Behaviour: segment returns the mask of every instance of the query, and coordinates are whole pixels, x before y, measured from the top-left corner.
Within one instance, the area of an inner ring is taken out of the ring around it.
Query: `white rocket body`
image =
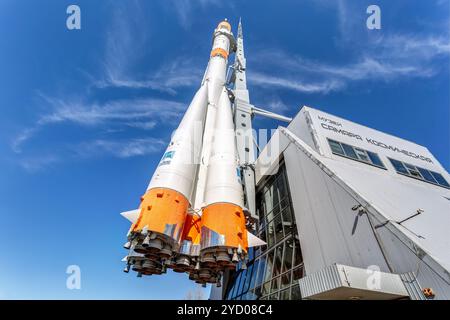
[[[226,83],[226,75],[228,60],[228,55],[231,47],[232,35],[228,29],[219,27],[215,31],[211,55],[203,81],[208,84],[208,107],[204,130],[203,147],[197,179],[195,195],[195,199],[193,204],[196,211],[200,211],[205,204],[204,202],[206,182],[208,171],[208,167],[215,129],[216,119],[216,114],[220,97]]]
[[[226,268],[235,268],[237,262],[244,259],[249,245],[248,240],[255,244],[255,237],[248,234],[244,212],[244,193],[240,178],[240,173],[233,118],[229,93],[225,86],[229,51],[235,49],[235,42],[229,23],[225,20],[215,29],[211,54],[201,86],[195,95],[161,159],[143,196],[139,209],[123,212],[123,216],[132,222],[125,247],[130,250],[126,270],[132,269],[141,275],[160,274],[165,272],[166,268],[171,268],[176,272],[188,272],[190,279],[202,284],[219,282],[221,274]]]
[[[215,115],[218,101],[226,81],[227,58],[220,54],[216,55],[215,53],[224,53],[228,56],[231,44],[230,43],[231,34],[228,30],[218,27],[215,33],[212,51],[205,76],[200,88],[195,95],[178,128],[175,132],[148,186],[147,190],[154,188],[166,188],[176,190],[185,196],[192,205],[192,197],[198,167],[201,157],[204,161],[208,161],[211,143],[210,139],[213,135],[216,119]],[[202,144],[203,136],[207,137]],[[228,36],[223,33],[229,32]]]
[[[205,207],[215,203],[231,203],[243,207],[244,205],[244,198],[242,186],[240,180],[240,173],[238,166],[234,126],[230,101],[227,90],[224,87],[219,99],[218,109],[216,113],[215,129],[208,166],[208,171],[204,201]]]
[[[195,95],[180,124],[176,131],[175,131],[169,144],[148,186],[147,190],[154,188],[166,188],[178,191],[186,197],[191,203],[191,197],[193,190],[196,174],[202,148],[202,138],[206,114],[208,90],[208,86],[205,82]]]

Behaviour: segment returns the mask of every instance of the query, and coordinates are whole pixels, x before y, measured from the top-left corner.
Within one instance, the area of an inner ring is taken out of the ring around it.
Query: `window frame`
[[[436,181],[437,181],[438,185],[446,188],[450,188],[450,184],[441,173],[432,171],[430,170],[428,170]],[[444,185],[438,182],[438,180],[435,175],[435,174],[440,176],[444,181],[447,184],[445,185]]]
[[[257,190],[258,214],[260,221],[257,234],[259,236],[266,234],[266,241],[269,241],[268,228],[273,225],[274,239],[272,245],[262,246],[260,251],[254,253],[253,259],[248,262],[246,270],[242,270],[238,267],[234,277],[234,285],[227,297],[236,300],[244,300],[249,299],[266,300],[270,298],[279,298],[282,293],[289,298],[293,287],[298,285],[298,281],[293,281],[294,271],[303,266],[303,260],[300,246],[295,242],[298,238],[295,218],[285,166],[280,166],[280,172],[274,177],[269,179]],[[295,256],[301,260],[300,265],[295,265]],[[290,241],[292,246],[289,254],[287,246]],[[289,260],[286,266],[285,261],[289,256]],[[286,191],[283,197],[282,192]]]
[[[367,151],[361,148],[357,147],[353,147],[354,150],[357,156],[360,161],[369,163],[373,164],[370,158],[367,153]]]
[[[380,161],[382,165],[383,166],[373,163],[368,153],[368,150],[363,149],[359,147],[356,147],[346,143],[343,143],[333,139],[331,139],[327,137],[328,144],[333,155],[335,155],[356,161],[362,163],[382,169],[387,170],[387,167],[376,152],[370,151],[373,154],[377,156]],[[343,145],[345,145],[350,146],[353,150],[357,157],[358,158],[351,157],[346,154]],[[338,153],[334,152],[331,146],[331,143],[338,143],[343,151],[343,154]],[[368,160],[368,161],[361,159],[358,153],[358,152],[363,151]]]
[[[418,167],[418,166],[395,159],[393,159],[389,157],[387,157],[392,166],[397,174],[420,181],[427,183],[447,189],[450,189],[450,185],[449,183],[442,174],[422,167]],[[405,173],[398,171],[393,162],[397,162],[401,163],[408,173]],[[436,182],[433,182],[426,179],[425,178],[422,173],[421,170],[426,171],[431,175]],[[442,178],[449,186],[444,185],[439,183],[435,177],[434,174],[439,174]],[[408,166],[416,168],[416,170],[420,175],[420,177],[415,176],[410,174],[410,168],[408,168]]]

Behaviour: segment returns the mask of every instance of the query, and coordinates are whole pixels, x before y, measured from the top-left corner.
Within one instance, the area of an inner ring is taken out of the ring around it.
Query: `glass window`
[[[333,140],[329,140],[329,142],[332,152],[336,154],[345,155],[345,154],[340,143],[336,141]]]
[[[263,198],[259,192],[256,197],[257,208],[257,212],[261,223],[263,222],[265,209],[265,205],[264,196]]]
[[[352,146],[342,143],[341,144],[344,150],[346,156],[347,154],[347,156],[355,159],[359,159],[358,158]]]
[[[232,299],[233,295],[231,294],[233,294],[233,290],[235,285],[235,280],[234,282],[233,280],[232,285],[229,289],[227,295],[227,300],[228,300]]]
[[[367,151],[367,153],[370,159],[373,164],[381,167],[385,167],[383,163],[377,154],[369,151]]]
[[[300,245],[298,239],[295,239],[295,249],[294,262],[294,266],[296,266],[302,263],[303,262],[302,257],[301,251],[300,249]]]
[[[347,157],[353,159],[365,162],[380,167],[385,168],[384,164],[376,153],[372,152],[359,148],[343,143],[328,139],[331,149],[334,154],[342,155]]]
[[[259,262],[261,261],[258,259],[254,261],[253,267],[253,271],[250,283],[249,288],[252,289],[255,287],[256,280],[258,276]]]
[[[255,288],[254,292],[258,300],[261,296],[262,294],[262,287],[260,286],[256,288]]]
[[[433,183],[437,183],[437,182],[429,171],[425,169],[417,167],[418,170],[424,179],[428,181]]]
[[[253,276],[252,272],[253,270],[253,264],[249,266],[248,267],[247,272],[245,276],[245,281],[243,289],[243,292],[247,292],[249,289],[250,282]]]
[[[389,158],[390,161],[394,167],[397,172],[405,174],[408,174],[408,172],[403,163],[397,160],[391,159]]]
[[[290,203],[289,198],[290,197],[286,196],[280,201],[280,206],[283,211],[286,207],[290,206]]]
[[[291,214],[291,210],[290,208],[286,208],[282,215],[283,221],[284,236],[286,237],[290,235],[294,230],[294,220]]]
[[[275,205],[279,203],[279,197],[277,185],[276,179],[272,184],[271,189],[272,195],[273,207],[275,207]]]
[[[279,192],[280,196],[280,198],[281,200],[284,196],[286,199],[287,191],[286,182],[284,178],[284,175],[281,175],[277,182]]]
[[[290,298],[290,289],[285,289],[287,290],[284,290],[280,292],[280,297],[279,295],[280,300],[289,300]]]
[[[271,212],[273,208],[273,184],[272,186],[264,195],[265,211],[266,212],[264,213]]]
[[[286,272],[292,268],[292,260],[294,249],[293,238],[289,239],[285,242],[285,249],[284,257],[283,261],[282,272]]]
[[[274,250],[271,250],[267,255],[265,275],[265,281],[271,280],[273,267],[274,255]]]
[[[273,277],[277,276],[277,275],[281,274],[281,270],[283,255],[283,246],[282,244],[278,246],[277,246],[274,251],[274,256],[275,254],[274,260]]]
[[[267,219],[268,221],[273,220],[274,217],[280,212],[280,208],[279,204],[276,204],[273,208],[273,210],[269,213],[267,215]]]
[[[359,159],[366,162],[370,162],[370,161],[367,155],[365,150],[357,148],[354,148],[355,151]]]
[[[261,215],[263,216],[260,216],[258,227],[258,232],[260,232],[265,229],[265,226],[267,222],[266,220],[266,216],[265,215]]]
[[[431,173],[437,182],[441,185],[446,187],[450,187],[449,183],[448,183],[442,175],[436,172],[431,171]]]
[[[293,270],[293,281],[297,280],[303,277],[303,265],[300,265],[300,266]]]
[[[291,300],[297,300],[301,299],[301,295],[299,287],[299,285],[296,285],[292,287],[291,292]]]
[[[279,288],[280,290],[280,279],[282,278],[278,277],[272,280],[271,292],[276,292]]]
[[[428,170],[423,168],[417,167],[413,165],[389,158],[390,161],[398,173],[404,174],[418,179],[424,180],[431,183],[440,185],[446,187],[450,187],[448,183],[441,174]]]
[[[284,273],[281,277],[281,288],[285,288],[290,286],[291,282],[291,271]]]
[[[267,240],[265,228],[263,229],[262,229],[259,235],[259,239],[260,238],[264,241],[266,242]]]
[[[241,272],[237,273],[235,279],[233,288],[231,296],[233,297],[233,298],[237,296],[238,292],[239,282],[241,278],[241,273],[239,273]]]
[[[243,293],[243,289],[246,277],[246,271],[248,270],[244,269],[246,270],[241,270],[240,273],[240,279],[239,288],[237,292],[236,291],[236,295],[241,295]]]
[[[286,207],[282,212],[282,216],[283,224],[285,227],[292,227],[293,225],[293,218],[291,212],[290,207]]]
[[[262,287],[262,295],[265,295],[269,294],[270,290],[270,287],[271,283],[272,282],[268,281],[264,283]]]
[[[270,221],[272,222],[269,222],[266,229],[267,229],[267,244],[269,248],[275,244],[275,232],[274,221]]]
[[[254,249],[254,254],[256,258],[259,257],[262,251],[262,248],[266,246],[259,246]]]
[[[280,214],[275,217],[274,222],[275,229],[276,241],[277,242],[281,241],[284,237],[283,229],[283,225],[281,216]]]
[[[258,297],[254,292],[250,291],[247,293],[247,300],[256,300]]]
[[[279,293],[277,292],[278,293],[271,294],[269,298],[269,300],[278,300]]]
[[[420,173],[415,166],[405,163],[404,164],[408,171],[411,176],[421,179],[423,179]]]
[[[266,266],[266,256],[264,256],[259,259],[259,269],[255,283],[255,287],[261,286],[264,278]]]
[[[295,226],[295,217],[293,213],[284,166],[281,166],[277,174],[268,179],[265,184],[257,193],[257,210],[260,220],[258,228],[259,232],[258,237],[268,242],[267,246],[259,247],[257,251],[252,249],[249,250],[249,261],[247,269],[236,272],[230,288],[233,292],[228,293],[227,298],[233,298],[237,300],[262,299],[287,299],[292,298],[291,290],[295,272],[295,278],[302,277],[302,258],[300,248],[297,240],[297,249],[294,236],[297,230]]]
[[[248,260],[250,261],[254,259],[254,249],[256,248],[252,247],[250,248],[248,248]]]

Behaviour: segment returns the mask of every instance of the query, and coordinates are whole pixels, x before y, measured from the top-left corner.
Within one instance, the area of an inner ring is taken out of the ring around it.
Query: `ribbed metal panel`
[[[412,272],[408,272],[400,275],[401,278],[409,295],[411,300],[426,300],[425,296],[423,294],[422,289],[419,283],[416,275]]]
[[[301,295],[303,297],[309,297],[319,293],[329,291],[337,288],[342,286],[342,282],[339,274],[337,265],[332,265],[326,268],[325,268],[318,272],[314,273],[314,276],[307,276],[299,280]]]
[[[318,272],[306,276],[299,281],[301,293],[304,299],[333,300],[360,299],[364,300],[397,299],[407,298],[409,295],[400,276],[396,274],[380,272],[378,273],[379,282],[379,286],[374,286],[368,283],[370,276],[366,269],[338,264],[334,264],[325,268]]]

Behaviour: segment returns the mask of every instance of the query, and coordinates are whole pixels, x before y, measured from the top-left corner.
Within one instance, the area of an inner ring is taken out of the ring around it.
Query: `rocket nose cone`
[[[231,26],[227,20],[228,19],[225,19],[219,23],[217,29],[225,29],[231,32]]]

